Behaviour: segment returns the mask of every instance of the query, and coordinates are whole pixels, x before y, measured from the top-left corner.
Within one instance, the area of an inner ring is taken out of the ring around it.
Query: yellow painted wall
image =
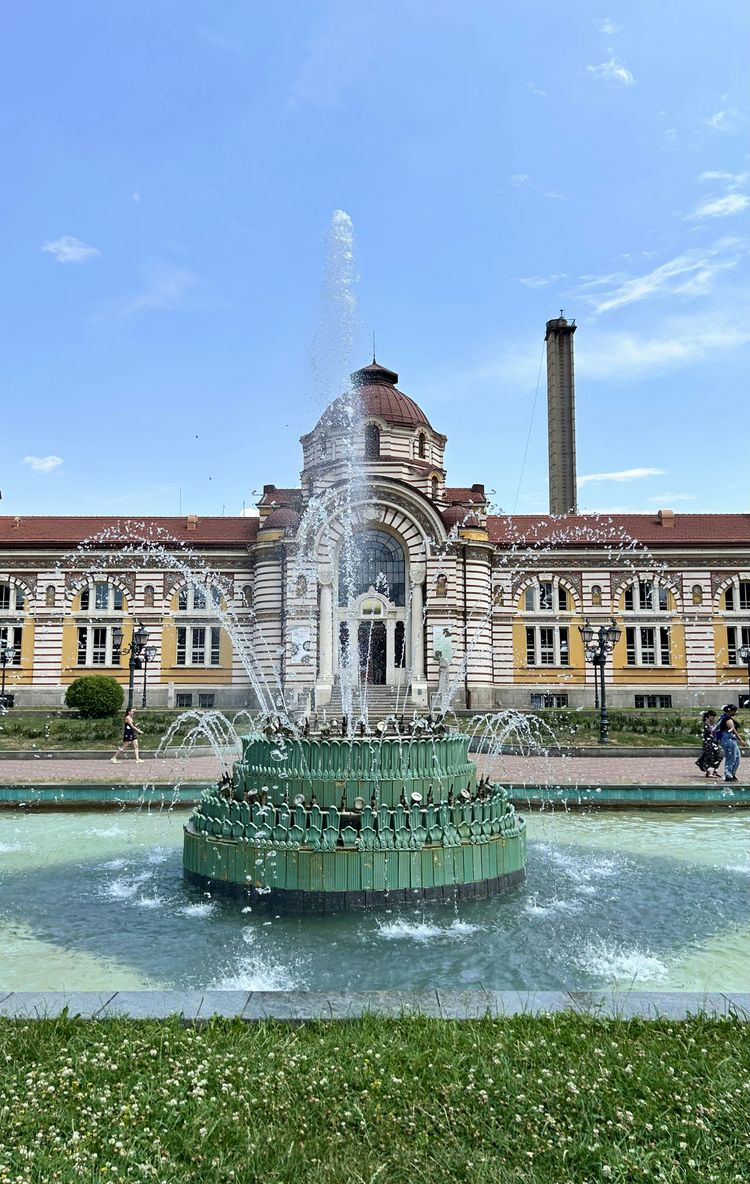
[[[111,666],[78,666],[77,661],[77,630],[79,626],[89,622],[73,617],[66,617],[63,622],[62,633],[61,684],[68,684],[78,677],[89,674],[103,674],[117,678],[119,682],[127,685],[129,677],[129,670],[126,656],[121,656],[119,665]],[[133,629],[133,620],[118,617],[110,623],[120,625],[123,631],[122,650],[130,645]],[[101,624],[110,624],[102,619]]]
[[[669,625],[670,633],[671,665],[667,666],[627,666],[626,625],[622,623],[622,635],[612,655],[613,680],[616,684],[625,686],[632,685],[636,686],[687,685],[685,634],[684,626],[681,621],[674,618],[663,622]],[[633,620],[626,623],[637,628],[638,622]]]
[[[513,680],[521,685],[544,686],[552,682],[577,685],[585,683],[584,650],[578,627],[583,621],[578,619],[560,620],[552,617],[549,622],[550,627],[559,624],[567,626],[570,664],[566,666],[528,666],[526,660],[526,627],[531,624],[538,625],[543,623],[538,617],[527,620],[516,620],[513,624]]]

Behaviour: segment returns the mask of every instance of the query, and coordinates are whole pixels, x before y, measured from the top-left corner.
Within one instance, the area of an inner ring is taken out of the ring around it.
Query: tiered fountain
[[[205,795],[184,830],[184,866],[186,878],[213,891],[266,900],[279,912],[332,912],[394,902],[481,898],[507,891],[523,880],[526,857],[526,830],[502,786],[478,779],[476,766],[468,756],[470,737],[424,720],[380,724],[374,734],[346,735],[346,720],[337,728],[325,727],[315,735],[307,726],[298,736],[270,721],[265,733],[242,739],[243,758],[235,763],[232,777]]]

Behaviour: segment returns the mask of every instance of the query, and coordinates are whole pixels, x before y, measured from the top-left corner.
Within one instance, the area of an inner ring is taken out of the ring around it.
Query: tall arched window
[[[144,607],[154,608],[155,592],[153,585],[146,585],[144,588]]]
[[[431,490],[432,500],[437,501],[439,496],[439,481],[437,477],[432,477],[431,482]]]
[[[424,432],[420,432],[418,438],[418,457],[422,459],[426,458],[426,436]]]
[[[365,426],[364,437],[365,459],[370,460],[378,459],[380,456],[380,430],[377,424],[369,423]]]
[[[45,597],[45,607],[50,608],[55,606],[56,595],[55,586],[49,584],[46,588]]]
[[[382,531],[365,531],[356,535],[351,555],[346,547],[341,552],[339,562],[339,605],[344,606],[372,587],[396,605],[403,606],[406,602],[405,557],[400,543],[392,536]]]

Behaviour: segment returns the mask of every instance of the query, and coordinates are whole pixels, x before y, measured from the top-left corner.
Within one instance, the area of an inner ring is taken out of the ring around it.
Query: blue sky
[[[373,327],[379,356],[448,439],[448,483],[484,482],[503,511],[546,511],[546,411],[543,375],[532,417],[546,319],[564,309],[576,322],[579,505],[594,510],[747,511],[747,392],[750,321],[747,250],[750,165],[746,76],[750,7],[743,1],[561,5],[553,0],[409,0],[289,2],[166,0],[48,0],[7,9],[0,75],[3,156],[0,488],[2,513],[238,514],[265,482],[296,485],[301,459],[298,436],[312,427],[322,408],[309,360],[321,319],[326,230],[335,209],[347,210],[355,227],[358,317],[352,360],[367,363]]]

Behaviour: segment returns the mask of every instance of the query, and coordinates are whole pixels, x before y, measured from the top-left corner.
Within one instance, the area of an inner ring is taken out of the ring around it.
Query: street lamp
[[[151,645],[146,645],[143,649],[142,653],[143,671],[143,681],[142,704],[143,709],[147,706],[147,673],[148,665],[156,656],[157,651],[155,646]]]
[[[738,656],[743,663],[747,665],[748,673],[748,701],[747,705],[750,709],[750,645],[743,645],[738,651]]]
[[[14,647],[7,644],[5,640],[0,645],[0,663],[2,667],[2,679],[0,693],[0,706],[5,707],[6,705],[5,693],[6,675],[6,669],[7,665],[13,664],[16,657],[16,651]]]
[[[121,652],[129,654],[129,685],[127,709],[131,710],[133,706],[135,670],[141,668],[141,656],[148,640],[148,632],[139,620],[138,627],[133,632],[130,646],[122,649],[123,629],[118,625],[113,627],[112,633],[113,647]]]
[[[600,710],[600,720],[599,743],[609,742],[606,702],[605,668],[607,655],[613,650],[621,635],[621,629],[612,618],[609,625],[602,624],[597,631],[588,620],[579,629],[584,646],[586,659],[595,667],[595,686],[599,690],[597,706]]]

